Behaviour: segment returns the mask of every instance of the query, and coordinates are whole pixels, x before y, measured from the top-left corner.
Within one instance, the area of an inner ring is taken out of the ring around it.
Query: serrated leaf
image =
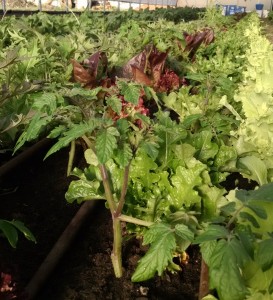
[[[174,233],[169,226],[160,223],[152,226],[149,229],[144,235],[144,244],[148,244],[151,243],[151,247],[145,255],[139,262],[137,268],[132,277],[132,282],[138,282],[147,280],[153,277],[157,271],[159,276],[161,275],[173,258],[172,254],[176,246]]]
[[[120,134],[118,130],[116,129],[118,128],[112,127],[108,127],[107,129],[108,133],[114,136],[119,136]]]
[[[10,222],[13,226],[17,228],[17,230],[21,232],[25,237],[27,239],[36,243],[37,242],[34,236],[30,230],[20,221],[16,220],[12,220],[14,221],[10,221]]]
[[[157,158],[159,151],[159,145],[153,142],[144,142],[142,145],[142,147],[147,154],[154,160]]]
[[[121,90],[120,91],[126,101],[131,103],[135,105],[138,105],[140,94],[141,87],[140,86],[133,83],[128,83],[124,81],[119,81],[118,84]]]
[[[273,246],[273,239],[268,239],[261,241],[258,245],[258,249],[256,255],[256,260],[261,267],[263,272],[267,271],[269,269],[273,266],[273,250],[272,252]]]
[[[77,181],[72,181],[69,186],[68,190],[65,195],[66,200],[70,203],[71,203],[76,200],[80,202],[87,200],[102,199],[105,197],[101,194],[100,194],[98,190],[101,184],[97,181],[75,180]]]
[[[41,112],[47,112],[48,114],[52,114],[57,108],[57,103],[56,94],[54,93],[42,93],[44,94],[40,94],[39,97],[36,97],[32,107],[32,109],[37,110]]]
[[[37,138],[40,134],[44,127],[52,121],[53,117],[51,116],[44,116],[40,113],[36,113],[38,114],[35,114],[26,130],[24,131],[17,141],[14,151],[15,152],[23,146],[26,142],[31,141]]]
[[[177,224],[175,227],[175,234],[179,236],[181,238],[188,241],[193,241],[194,239],[194,235],[193,231],[189,229],[189,227],[183,224]]]
[[[247,212],[242,212],[244,211],[240,212],[240,214],[239,214],[241,218],[249,221],[255,228],[259,228],[260,226],[255,217]]]
[[[204,242],[200,244],[201,254],[202,252],[202,257],[206,263],[207,264],[209,265],[210,264],[210,260],[213,253],[217,245],[217,241],[216,240],[212,240],[210,241]]]
[[[209,225],[205,230],[205,231],[198,236],[195,240],[194,243],[197,244],[209,241],[216,240],[220,238],[225,238],[229,233],[227,229],[223,226],[217,225]]]
[[[116,96],[110,96],[112,97],[108,97],[106,100],[107,105],[115,112],[119,115],[122,109],[122,104],[121,99]]]
[[[254,244],[251,236],[248,232],[238,231],[237,234],[241,243],[245,250],[248,255],[253,259],[254,255]]]
[[[93,89],[88,89],[80,87],[76,87],[71,90],[64,90],[64,95],[67,96],[73,97],[76,96],[81,96],[85,98],[87,100],[92,100],[97,99],[97,95],[102,89],[102,87],[101,86]]]
[[[48,138],[52,138],[53,139],[58,137],[65,132],[67,128],[65,127],[67,126],[62,125],[58,125],[60,126],[55,127],[50,133],[48,136]]]
[[[128,166],[130,162],[132,159],[133,155],[132,150],[129,144],[127,143],[122,143],[124,144],[120,145],[117,151],[116,158],[116,160],[120,166],[120,167],[124,167]]]
[[[117,147],[117,140],[115,136],[114,134],[113,136],[114,130],[116,128],[111,127],[110,128],[104,129],[99,131],[98,134],[96,141],[95,147],[97,156],[100,163],[103,164],[107,162],[113,155],[114,151]]]
[[[72,128],[65,132],[63,137],[59,138],[58,142],[53,145],[47,153],[44,159],[45,159],[54,153],[67,146],[70,142],[75,140],[87,133],[91,133],[99,124],[96,120],[91,120],[87,123],[74,124]]]
[[[4,220],[0,220],[0,230],[3,232],[5,236],[8,240],[10,244],[13,248],[17,248],[16,247],[18,240],[18,235],[17,231],[13,225],[11,225],[9,221]]]
[[[117,128],[121,135],[123,135],[127,133],[130,127],[130,123],[125,119],[124,118],[117,120],[116,124]]]
[[[238,252],[238,247],[231,244],[238,242],[236,240],[232,240],[228,242],[225,240],[219,240],[210,258],[209,265],[210,287],[216,289],[219,297],[222,300],[244,300],[247,291],[241,272],[241,264],[237,257],[238,253],[236,253],[234,249]]]

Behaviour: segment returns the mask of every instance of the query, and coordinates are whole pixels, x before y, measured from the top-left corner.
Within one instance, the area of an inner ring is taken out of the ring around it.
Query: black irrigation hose
[[[41,265],[28,284],[25,289],[29,300],[34,298],[48,278],[50,274],[54,269],[65,252],[68,249],[75,237],[83,223],[87,218],[96,205],[97,201],[91,200],[83,203],[76,214],[72,219],[47,256],[44,261]],[[21,164],[30,159],[36,154],[40,151],[47,148],[53,144],[54,140],[48,139],[46,138],[31,146],[16,156],[0,167],[0,178],[13,170]]]
[[[94,209],[98,201],[93,200],[89,200],[84,202],[81,206],[78,211],[64,231],[51,250],[41,265],[28,284],[25,289],[27,295],[27,299],[31,300],[35,298],[39,291],[45,283],[51,273],[55,268],[59,261],[62,257],[71,244],[83,223]]]
[[[38,142],[32,146],[28,148],[16,156],[0,167],[0,178],[10,172],[20,164],[29,159],[36,153],[40,150],[44,148],[49,147],[52,143],[53,141],[50,139],[46,139],[46,138]]]

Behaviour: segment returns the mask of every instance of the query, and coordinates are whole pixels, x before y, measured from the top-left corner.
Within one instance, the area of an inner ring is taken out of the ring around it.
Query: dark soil
[[[189,249],[188,253],[190,258],[188,264],[183,266],[182,272],[175,275],[168,273],[149,281],[140,283],[132,283],[130,279],[138,260],[146,252],[139,241],[134,239],[124,242],[123,253],[124,276],[120,279],[116,279],[113,272],[110,256],[112,245],[112,229],[110,213],[104,206],[104,202],[100,202],[91,214],[88,220],[84,225],[70,248],[59,263],[36,299],[41,300],[78,300],[89,299],[104,300],[108,299],[119,300],[135,299],[142,300],[146,299],[157,300],[175,299],[196,300],[199,286],[200,260],[198,249]],[[64,196],[70,181],[66,176],[67,150],[63,150],[43,162],[42,158],[46,151],[41,151],[25,163],[21,164],[3,178],[0,182],[0,219],[16,219],[22,221],[33,233],[37,239],[37,245],[27,240],[21,235],[19,239],[17,249],[11,248],[6,239],[0,237],[0,274],[10,274],[15,285],[13,294],[17,295],[16,299],[22,300],[23,296],[19,294],[27,284],[73,216],[78,210],[79,205],[67,203]],[[0,300],[11,299],[12,293],[0,293]]]

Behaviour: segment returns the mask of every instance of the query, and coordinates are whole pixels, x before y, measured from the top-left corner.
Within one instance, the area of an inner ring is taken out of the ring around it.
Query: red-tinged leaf
[[[189,57],[192,58],[194,57],[194,55],[204,40],[206,36],[206,32],[204,31],[202,32],[197,33],[194,35],[194,39],[189,43],[187,43],[185,50],[189,52]]]
[[[205,45],[208,45],[213,42],[215,37],[214,35],[214,31],[211,29],[209,29],[206,31],[206,35],[204,41]]]
[[[73,79],[74,81],[85,85],[86,87],[87,85],[90,86],[95,80],[95,78],[79,63],[73,59],[72,58],[73,72]]]
[[[128,61],[126,65],[122,68],[122,77],[126,78],[131,79],[135,76],[134,75],[132,67],[133,65],[136,69],[137,68],[144,73],[146,67],[147,61],[147,51],[146,47],[143,51]]]
[[[12,283],[12,278],[10,274],[7,274],[2,272],[1,275],[0,288],[0,292],[8,292],[13,290]]]
[[[142,71],[137,67],[133,65],[131,67],[133,75],[133,79],[136,83],[143,84],[147,86],[152,86],[152,80]]]
[[[97,70],[100,58],[100,52],[95,52],[97,53],[92,54],[89,58],[84,60],[84,65],[87,69],[90,75],[94,77],[98,76],[97,75]]]
[[[156,85],[156,90],[157,90],[161,92],[169,92],[175,90],[177,90],[180,86],[180,79],[177,74],[176,74],[171,70],[165,70],[164,74],[161,77],[159,81],[157,87]]]
[[[157,47],[153,47],[152,51],[149,57],[150,68],[154,84],[157,85],[160,79],[163,72],[165,63],[167,56],[168,53],[166,52],[160,52],[155,48]]]
[[[192,35],[186,32],[183,32],[183,35],[185,39],[186,43],[186,45],[188,45],[192,43],[194,39],[194,35]]]
[[[212,29],[206,29],[202,31],[201,32],[197,32],[193,34],[189,34],[186,32],[183,33],[186,42],[186,46],[184,50],[185,52],[189,52],[189,58],[193,59],[195,54],[197,50],[203,42],[206,46],[214,41],[214,33]]]
[[[107,67],[107,63],[108,63],[106,54],[103,52],[98,51],[90,56],[89,58],[84,60],[84,67],[85,65],[87,69],[89,74],[94,78],[98,78],[98,72],[100,76],[106,71]]]

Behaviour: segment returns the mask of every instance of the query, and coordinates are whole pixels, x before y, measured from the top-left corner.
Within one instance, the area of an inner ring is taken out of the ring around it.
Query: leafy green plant
[[[8,221],[6,220],[0,219],[0,229],[3,234],[8,240],[10,244],[15,249],[18,241],[18,232],[20,232],[29,240],[36,243],[36,240],[34,236],[26,226],[21,222],[17,220]]]
[[[264,136],[265,128],[270,128],[270,109],[272,92],[265,74],[271,74],[271,48],[266,44],[265,51],[257,47],[265,43],[260,38],[258,18],[254,13],[236,23],[233,18],[223,17],[216,9],[209,9],[197,23],[173,23],[161,19],[156,22],[144,23],[133,19],[134,12],[120,15],[111,26],[111,17],[94,19],[84,13],[79,18],[71,17],[65,26],[63,19],[56,19],[56,25],[52,16],[33,17],[28,20],[29,24],[37,24],[37,31],[32,30],[33,25],[21,26],[18,32],[2,32],[8,45],[24,48],[27,37],[32,39],[23,57],[28,56],[29,51],[35,55],[25,62],[16,61],[20,76],[13,75],[15,80],[43,78],[42,88],[28,93],[25,99],[28,105],[24,118],[30,113],[31,117],[15,125],[24,127],[15,147],[15,151],[19,150],[24,144],[46,134],[57,141],[46,157],[67,146],[71,147],[67,173],[74,177],[65,196],[68,202],[80,202],[103,198],[111,213],[114,233],[112,260],[116,277],[122,277],[122,222],[126,222],[126,232],[134,235],[150,248],[141,260],[131,279],[136,282],[146,280],[165,271],[176,272],[180,270],[180,265],[174,262],[173,257],[181,258],[192,243],[201,244],[201,252],[210,269],[211,288],[216,289],[220,298],[226,300],[271,293],[271,282],[265,287],[254,285],[253,270],[271,268],[271,262],[265,261],[260,266],[258,261],[265,252],[264,246],[271,243],[271,229],[266,207],[271,205],[271,200],[266,198],[271,188],[271,147],[263,147],[271,142],[270,130]],[[239,174],[256,182],[261,188],[248,193],[225,188],[227,179],[231,173]],[[85,169],[72,168],[76,142],[83,145],[86,164]],[[261,102],[254,120],[250,103],[253,95]],[[228,297],[224,290],[229,284],[227,275],[234,277],[234,290]],[[225,275],[221,273],[222,262],[227,269],[228,260],[231,267]],[[108,31],[113,24],[115,31],[111,35]],[[52,29],[53,34],[49,35],[46,25]],[[257,57],[262,58],[262,64],[257,64]],[[246,262],[251,263],[251,267],[247,270]],[[97,19],[98,27],[93,26]],[[264,234],[265,227],[269,234]]]
[[[221,213],[219,218],[213,222],[205,224],[202,231],[198,235],[194,242],[200,244],[202,256],[209,267],[210,279],[210,289],[216,289],[219,299],[227,300],[232,299],[259,299],[259,297],[271,297],[272,291],[272,281],[273,261],[271,252],[272,242],[272,220],[271,215],[273,199],[272,195],[273,185],[272,182],[252,191],[240,190],[230,192],[227,198],[228,200],[226,204],[221,206]]]

